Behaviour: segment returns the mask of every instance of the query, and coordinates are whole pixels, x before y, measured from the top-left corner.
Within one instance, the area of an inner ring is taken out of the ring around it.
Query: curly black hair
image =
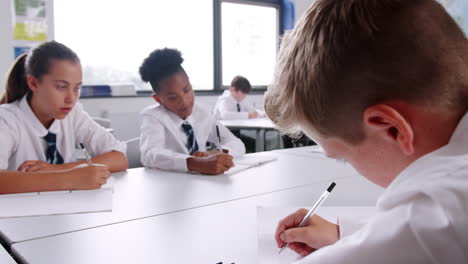
[[[152,87],[154,92],[157,93],[160,91],[160,81],[164,80],[176,73],[184,70],[181,65],[183,61],[183,59],[180,51],[176,49],[165,48],[163,49],[158,49],[150,53],[150,54],[143,62],[139,69],[139,71],[141,78],[144,82],[149,82]]]

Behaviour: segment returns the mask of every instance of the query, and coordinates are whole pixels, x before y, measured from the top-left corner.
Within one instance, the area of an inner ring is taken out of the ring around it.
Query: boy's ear
[[[39,80],[35,77],[29,74],[26,77],[26,81],[30,90],[34,92],[38,89],[37,88]]]
[[[397,144],[402,151],[407,155],[410,155],[414,153],[414,132],[410,122],[405,116],[394,108],[384,104],[379,104],[368,107],[364,112],[364,124],[367,128],[381,133],[384,138]]]
[[[161,101],[159,97],[155,94],[152,95],[152,96],[155,101],[159,103],[161,103]]]

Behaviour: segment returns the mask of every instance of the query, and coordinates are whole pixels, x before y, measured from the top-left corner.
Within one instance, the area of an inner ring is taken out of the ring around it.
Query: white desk
[[[35,264],[46,263],[50,264],[59,263],[200,263],[214,264],[219,262],[228,263],[257,263],[257,206],[284,206],[288,207],[305,205],[310,207],[328,185],[330,181],[324,181],[306,186],[208,206],[201,207],[143,219],[96,228],[18,243],[13,245],[13,253],[26,262]],[[374,194],[367,200],[368,205],[373,205],[380,190],[371,184],[356,177],[352,177],[344,179],[338,179],[336,188],[324,205],[350,204],[350,199],[364,190]],[[355,184],[361,188],[346,188]]]
[[[283,155],[288,155],[299,156],[309,158],[326,157],[323,149],[318,145],[312,145],[314,146],[309,146],[294,148],[280,149],[271,151],[271,152]]]
[[[265,151],[266,147],[266,132],[269,130],[276,130],[276,126],[270,119],[266,118],[254,118],[256,119],[234,120],[220,120],[219,122],[226,127],[230,129],[235,129],[256,130],[256,152]]]
[[[14,260],[2,246],[0,244],[0,263],[3,264],[16,264],[16,262]]]
[[[113,213],[98,213],[4,219],[0,220],[0,233],[5,241],[10,245],[18,242],[122,222],[165,214],[172,212],[230,201],[302,186],[319,182],[327,183],[332,179],[346,179],[357,175],[355,171],[350,167],[322,157],[304,157],[265,152],[260,155],[276,155],[279,160],[229,176],[207,176],[169,172],[141,168],[131,169],[126,172],[118,173],[113,176],[115,181],[114,190]]]

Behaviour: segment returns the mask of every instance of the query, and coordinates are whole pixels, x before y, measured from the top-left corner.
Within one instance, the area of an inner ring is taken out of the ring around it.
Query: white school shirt
[[[188,139],[182,127],[185,120],[181,119],[178,115],[170,111],[161,105],[153,105],[146,108],[141,112],[142,118],[140,146],[141,152],[141,162],[146,167],[150,167],[184,172],[188,171],[187,164],[187,159],[190,155],[186,146]],[[222,148],[229,150],[229,154],[235,157],[241,156],[245,154],[245,147],[243,143],[226,128],[217,122],[215,118],[211,114],[195,104],[192,113],[186,120],[192,127],[200,151],[206,151],[206,142],[209,141],[218,144],[218,139],[216,133],[216,123],[219,128]]]
[[[464,115],[447,145],[420,158],[407,167],[387,188],[377,202],[378,213],[362,224],[357,224],[345,219],[339,219],[341,239],[333,245],[317,250],[297,263],[338,263],[363,264],[368,263],[391,264],[400,263],[423,264],[468,264],[468,114]]]
[[[46,161],[46,154],[47,144],[44,138],[49,131],[56,134],[56,146],[65,163],[76,161],[75,152],[81,142],[90,154],[93,157],[112,151],[126,152],[126,144],[116,140],[113,135],[108,132],[101,126],[94,121],[83,109],[82,105],[77,103],[65,118],[61,120],[55,119],[49,129],[47,130],[37,118],[30,107],[27,100],[27,95],[22,98],[12,103],[0,105],[0,169],[5,170],[16,170],[24,161],[31,160],[37,160]]]
[[[256,111],[254,105],[250,101],[247,96],[240,102],[236,101],[229,90],[225,90],[221,96],[218,99],[214,109],[214,114],[218,120],[232,120],[249,119],[248,115],[252,112]],[[237,104],[241,105],[240,106],[240,113],[237,109]]]

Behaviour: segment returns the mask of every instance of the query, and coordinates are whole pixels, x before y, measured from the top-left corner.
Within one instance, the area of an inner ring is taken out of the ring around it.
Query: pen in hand
[[[218,139],[218,148],[221,153],[222,153],[221,140],[219,129],[218,125],[216,125],[216,131]]]
[[[90,157],[83,144],[81,143],[80,142],[80,146],[84,153],[86,159],[89,166],[93,165],[93,164]]]
[[[328,188],[327,188],[314,205],[304,217],[300,223],[296,228],[303,227],[304,225],[311,216],[315,213],[325,200],[330,194],[333,189],[336,185],[335,181],[334,183],[333,181]],[[289,244],[289,243],[285,243],[278,253],[279,255]]]

